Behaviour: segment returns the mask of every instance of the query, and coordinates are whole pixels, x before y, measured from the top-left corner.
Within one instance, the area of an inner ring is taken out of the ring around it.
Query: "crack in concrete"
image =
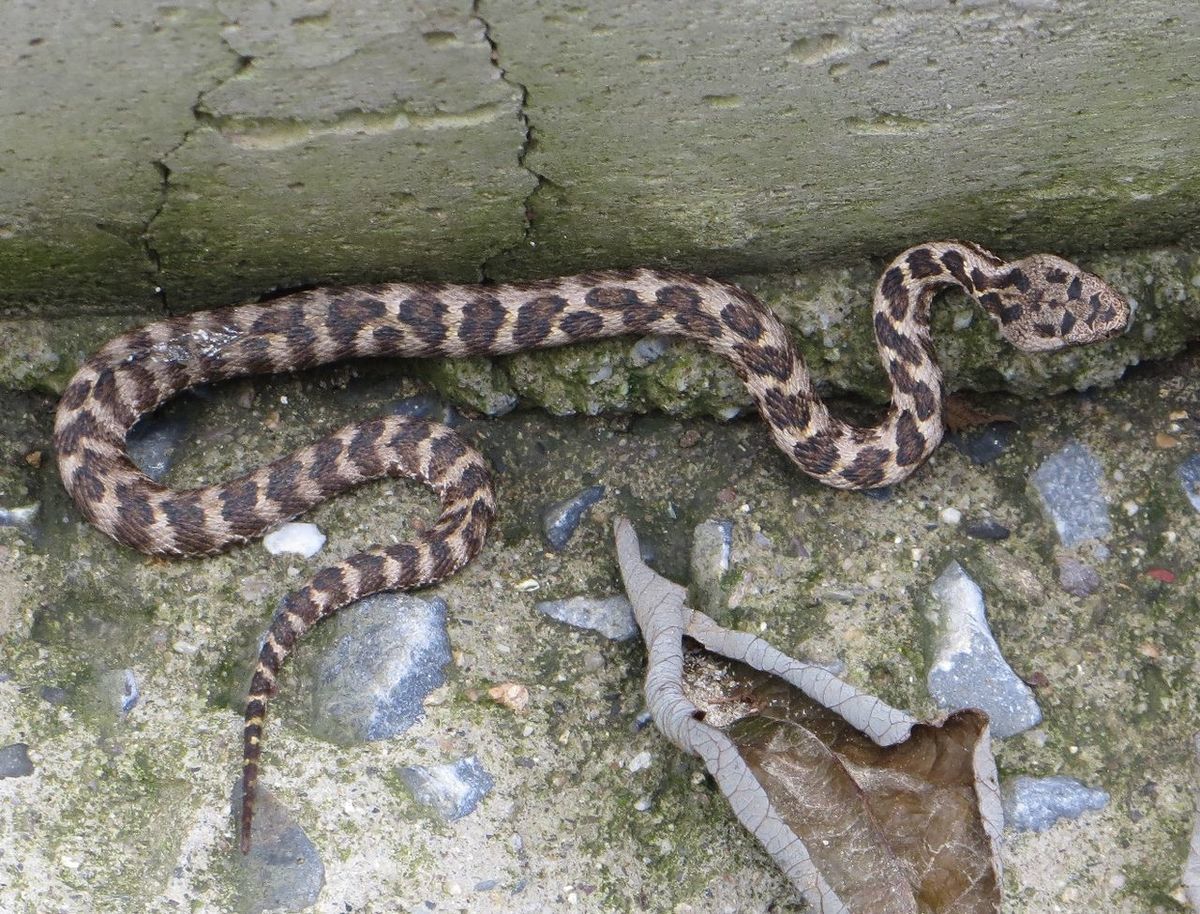
[[[529,90],[526,85],[511,78],[501,62],[500,50],[493,33],[491,21],[483,15],[481,8],[482,0],[472,0],[471,15],[482,25],[484,38],[490,48],[492,64],[502,81],[519,91],[520,97],[517,116],[524,132],[522,143],[517,155],[517,165],[536,179],[536,184],[525,197],[522,203],[523,232],[520,239],[485,259],[479,266],[479,280],[484,283],[492,279],[490,274],[494,266],[514,252],[532,244],[535,215],[534,200],[545,187],[552,186],[553,182],[528,164],[527,157],[534,143],[534,128],[528,113]]]
[[[143,251],[150,265],[154,281],[154,294],[158,297],[161,311],[165,314],[169,313],[166,291],[161,281],[162,267],[161,255],[154,245],[151,235],[153,225],[165,209],[170,187],[170,170],[165,161],[178,150],[190,137],[194,131],[194,127],[184,131],[182,138],[162,156],[151,163],[160,174],[159,197],[157,205],[144,224],[140,235]]]
[[[221,40],[235,57],[235,67],[231,73],[199,91],[191,107],[192,125],[185,130],[178,142],[151,163],[160,174],[159,197],[156,207],[143,224],[140,236],[143,252],[149,263],[155,284],[154,291],[159,300],[163,314],[169,314],[168,296],[162,281],[162,256],[153,241],[152,234],[153,226],[165,210],[171,187],[171,170],[166,162],[185,145],[195,132],[207,123],[208,115],[203,109],[203,103],[206,96],[245,71],[253,63],[253,58],[240,54],[222,35]]]

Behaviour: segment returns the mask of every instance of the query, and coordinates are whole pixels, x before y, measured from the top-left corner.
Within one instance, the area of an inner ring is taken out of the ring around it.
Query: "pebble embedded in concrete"
[[[1185,495],[1194,509],[1200,513],[1200,454],[1195,454],[1190,456],[1180,464],[1177,471],[1178,477]]]
[[[539,602],[536,606],[538,611],[558,621],[580,628],[596,631],[611,640],[627,640],[637,636],[638,630],[631,604],[625,596],[614,596],[603,598],[578,596],[569,599]]]
[[[1035,726],[1041,719],[1041,713],[1031,690],[1014,672],[1004,658],[989,628],[982,592],[979,587],[956,561],[951,561],[930,589],[934,599],[932,654],[927,680],[928,690],[938,707],[944,709],[979,708],[990,714],[992,735],[1001,738],[1014,735]]]
[[[119,717],[125,717],[136,705],[140,697],[140,691],[133,671],[129,669],[110,670],[102,674],[99,679],[102,700],[114,710]]]
[[[939,518],[943,524],[953,526],[959,524],[962,518],[961,511],[953,507],[948,507],[943,509],[939,513]]]
[[[1005,786],[1002,796],[1006,827],[1018,831],[1043,832],[1060,819],[1077,819],[1085,812],[1104,809],[1109,801],[1109,794],[1102,790],[1090,788],[1073,778],[1062,776],[1038,778],[1019,776]]]
[[[666,352],[670,345],[670,339],[662,336],[648,336],[640,339],[630,348],[630,363],[635,367],[643,367],[656,361]]]
[[[265,536],[261,542],[271,555],[295,554],[309,559],[322,549],[326,541],[326,537],[315,524],[302,522],[290,522],[282,525]]]
[[[30,776],[35,771],[28,753],[28,745],[24,743],[14,743],[0,748],[0,779]]]
[[[980,429],[964,433],[955,433],[947,436],[947,441],[977,465],[986,465],[996,460],[1010,447],[1017,428],[1014,422],[997,422]]]
[[[476,756],[470,756],[451,763],[435,766],[408,766],[398,769],[399,775],[418,802],[436,811],[444,821],[454,821],[470,814],[494,785],[493,779]]]
[[[1054,524],[1060,540],[1064,546],[1073,547],[1088,540],[1103,540],[1110,532],[1109,506],[1102,465],[1086,446],[1078,442],[1072,442],[1048,457],[1034,473],[1032,479],[1046,513]]]
[[[332,641],[323,650],[302,652],[298,658],[297,681],[310,684],[311,730],[319,737],[344,744],[389,738],[403,732],[423,716],[424,698],[445,682],[444,669],[452,657],[446,624],[447,606],[441,599],[427,600],[407,594],[385,593],[368,597],[341,610],[325,623]]]
[[[690,558],[690,566],[692,582],[702,599],[704,611],[711,613],[722,604],[721,579],[731,566],[733,522],[727,519],[710,519],[699,524],[694,528]]]
[[[1011,534],[1010,529],[992,518],[986,517],[967,522],[962,529],[966,534],[974,538],[993,541],[1007,540]]]
[[[243,855],[235,851],[239,897],[238,910],[249,914],[279,910],[299,913],[315,904],[325,883],[325,869],[314,844],[270,790],[260,785],[257,792],[249,853]],[[233,789],[232,808],[236,820],[241,801],[240,778]]]
[[[1095,569],[1072,556],[1060,556],[1057,560],[1059,573],[1058,577],[1059,583],[1063,590],[1069,594],[1079,597],[1089,596],[1100,589],[1102,582],[1099,572]]]
[[[39,691],[40,697],[48,703],[55,706],[65,706],[69,698],[67,691],[63,687],[52,685],[45,685]]]
[[[462,425],[462,416],[455,408],[439,398],[430,394],[417,394],[394,402],[389,411],[395,416],[418,419],[425,419],[452,427]]]
[[[565,548],[589,508],[601,500],[605,493],[605,487],[601,485],[593,485],[573,496],[550,505],[543,510],[542,517],[543,532],[551,547],[557,552]]]
[[[166,418],[152,415],[143,418],[131,428],[126,437],[127,452],[132,461],[148,476],[156,482],[161,482],[171,466],[176,451],[186,436],[187,424],[177,416]]]
[[[40,510],[40,503],[36,502],[11,508],[0,507],[0,527],[14,527],[28,530],[32,528]]]
[[[861,495],[873,501],[889,501],[894,493],[894,487],[889,485],[868,489],[855,490]]]

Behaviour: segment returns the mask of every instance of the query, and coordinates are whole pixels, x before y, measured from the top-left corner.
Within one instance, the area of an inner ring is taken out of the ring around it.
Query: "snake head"
[[[1131,309],[1126,299],[1102,279],[1061,258],[1040,253],[1012,263],[1011,270],[992,285],[995,303],[988,308],[999,324],[1001,332],[1014,346],[1029,352],[1053,351],[1070,346],[1101,342],[1124,332],[1131,318]]]

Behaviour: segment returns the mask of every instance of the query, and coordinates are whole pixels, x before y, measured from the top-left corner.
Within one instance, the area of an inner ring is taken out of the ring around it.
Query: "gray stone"
[[[1008,528],[992,518],[981,518],[969,521],[963,526],[964,532],[969,536],[980,539],[995,541],[1001,541],[1009,538],[1011,532]]]
[[[571,497],[550,505],[542,512],[542,524],[545,537],[554,550],[559,551],[565,548],[588,509],[603,498],[606,488],[602,485],[594,485]]]
[[[570,599],[540,602],[535,605],[538,611],[561,622],[580,628],[594,630],[611,640],[627,640],[636,636],[638,629],[629,600],[623,596],[613,596],[605,598],[578,596]]]
[[[1011,422],[998,422],[970,432],[949,434],[946,439],[949,443],[966,456],[976,465],[986,465],[999,458],[1009,447],[1017,429],[1016,424]]]
[[[187,424],[177,416],[166,418],[151,415],[139,421],[129,432],[126,441],[129,455],[135,464],[153,480],[161,481],[169,470],[175,453],[187,434]]]
[[[1034,473],[1032,479],[1046,513],[1054,525],[1062,544],[1070,548],[1091,539],[1102,540],[1110,531],[1109,506],[1101,464],[1086,446],[1077,442],[1072,442],[1048,457]]]
[[[874,501],[884,502],[890,500],[895,491],[893,486],[888,485],[858,491],[860,495]]]
[[[462,416],[458,411],[438,397],[428,394],[418,394],[397,401],[391,405],[390,412],[394,415],[408,418],[425,419],[452,427],[462,425]]]
[[[475,755],[451,763],[437,766],[409,766],[398,769],[399,775],[418,802],[433,809],[444,821],[454,821],[471,813],[493,786],[493,780]]]
[[[701,609],[710,614],[720,609],[724,602],[721,584],[722,577],[730,569],[732,545],[733,522],[727,519],[710,519],[699,524],[694,528],[690,558],[690,567],[692,583],[702,603]]]
[[[41,688],[39,692],[40,696],[49,704],[57,706],[63,706],[67,704],[69,696],[66,690],[60,686],[46,685]]]
[[[234,853],[237,864],[238,911],[242,914],[258,914],[267,910],[303,911],[315,904],[325,883],[324,865],[314,844],[292,817],[290,811],[277,800],[271,791],[260,784],[257,790],[250,849],[247,854]],[[231,805],[236,820],[241,801],[240,778],[233,791]]]
[[[366,598],[340,611],[323,626],[329,629],[313,638],[314,645],[300,654],[296,678],[310,688],[311,730],[320,737],[342,743],[386,739],[403,732],[423,716],[423,702],[427,695],[445,682],[443,669],[452,657],[446,625],[446,604],[441,599],[427,600],[406,594],[385,593]]]
[[[1089,596],[1100,589],[1102,582],[1099,572],[1095,569],[1072,556],[1060,556],[1057,560],[1059,572],[1059,583],[1064,591],[1074,596],[1081,597]]]
[[[1035,726],[1041,719],[1041,713],[1031,690],[1014,672],[1005,660],[988,626],[981,590],[957,562],[952,561],[930,588],[936,604],[931,621],[933,628],[927,684],[930,695],[940,709],[980,708],[989,714],[993,736],[1001,738],[1014,735]]]
[[[640,339],[631,347],[630,358],[631,364],[635,367],[644,367],[658,360],[667,350],[671,344],[670,338],[659,336],[648,336]]]
[[[106,671],[98,678],[99,700],[119,717],[125,717],[136,705],[140,697],[140,691],[133,671],[128,669]]]
[[[1200,454],[1193,454],[1181,463],[1177,471],[1179,480],[1185,494],[1194,509],[1200,513]]]
[[[1085,812],[1104,809],[1109,801],[1109,794],[1102,790],[1089,788],[1074,778],[1059,776],[1035,778],[1021,775],[1005,786],[1002,796],[1006,827],[1018,831],[1044,831],[1060,819],[1076,819]]]
[[[0,748],[0,778],[12,778],[29,776],[33,773],[34,767],[28,753],[28,746],[24,743],[14,743]]]
[[[27,530],[32,529],[40,511],[40,502],[8,508],[0,506],[0,527],[14,527]]]

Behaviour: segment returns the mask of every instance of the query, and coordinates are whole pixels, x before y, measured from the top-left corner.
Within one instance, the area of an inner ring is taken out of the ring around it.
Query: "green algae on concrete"
[[[619,585],[609,530],[618,512],[632,517],[662,572],[686,583],[693,526],[711,517],[733,522],[732,568],[721,587],[736,623],[799,656],[845,664],[849,679],[916,713],[930,713],[919,646],[921,598],[948,560],[958,558],[984,588],[992,629],[1013,669],[1036,682],[1044,725],[998,746],[1000,768],[1008,775],[1065,773],[1110,792],[1114,801],[1099,815],[1010,838],[1009,904],[1015,914],[1148,911],[1173,892],[1190,821],[1197,633],[1196,568],[1200,567],[1200,526],[1174,475],[1180,459],[1200,448],[1197,354],[1192,353],[1089,396],[996,403],[1021,423],[1011,447],[996,462],[979,467],[948,445],[885,501],[829,489],[795,472],[754,421],[723,423],[666,417],[557,418],[531,411],[464,425],[463,433],[496,459],[502,516],[480,557],[434,592],[446,601],[454,660],[421,721],[404,737],[350,748],[326,742],[308,730],[299,667],[288,664],[267,728],[264,781],[317,847],[327,874],[315,911],[440,908],[517,914],[531,910],[795,910],[796,902],[768,859],[733,822],[696,764],[675,752],[652,728],[640,728],[642,650],[553,622],[535,610],[537,600],[615,593]],[[0,780],[0,837],[21,844],[23,867],[0,855],[0,908],[23,914],[49,909],[136,914],[164,909],[232,910],[238,890],[229,791],[239,764],[240,696],[257,639],[281,596],[328,561],[370,543],[405,539],[435,515],[433,498],[406,483],[384,482],[347,494],[310,514],[331,540],[314,559],[269,555],[256,544],[205,560],[157,562],[120,548],[79,521],[47,461],[3,477],[5,491],[43,499],[44,537],[0,528],[0,744],[28,742],[34,776]],[[246,380],[180,405],[190,433],[167,482],[178,485],[222,478],[309,441],[316,430],[377,413],[419,389],[381,364],[363,363],[292,376]],[[1057,584],[1054,531],[1028,496],[1027,475],[1070,438],[1087,443],[1105,467],[1114,513],[1100,592],[1071,598]],[[394,783],[396,766],[442,763],[476,753],[497,784],[477,811],[453,825],[431,822]],[[46,396],[2,394],[0,449],[14,456],[48,448],[52,402]],[[546,550],[537,520],[540,507],[594,482],[608,488],[563,553]],[[136,674],[142,699],[122,718],[96,701],[97,671],[119,666]],[[993,515],[1014,532],[1004,543],[973,541],[940,514],[948,506],[971,518]],[[488,688],[504,681],[526,685],[531,703],[520,713],[489,700]],[[1152,566],[1174,570],[1174,584],[1148,577]]]
[[[1058,247],[1065,252],[1172,241],[1192,229],[1199,213],[1197,91],[1186,73],[1200,46],[1200,10],[1146,0],[1117,4],[1088,0],[1048,3],[937,0],[881,6],[871,0],[798,5],[777,0],[745,6],[707,0],[665,14],[660,6],[611,2],[550,8],[537,0],[479,3],[508,76],[528,89],[525,110],[536,140],[523,160],[543,181],[530,201],[531,241],[492,263],[493,276],[541,275],[646,262],[726,274],[804,270],[810,260],[878,254],[930,237],[964,237],[1003,248]]]
[[[1200,318],[1200,252],[1193,246],[1155,248],[1081,259],[1083,265],[1104,276],[1136,303],[1130,332],[1106,344],[1050,354],[1024,355],[1005,343],[985,313],[959,293],[944,294],[934,305],[933,338],[951,390],[1016,393],[1029,396],[1112,383],[1131,364],[1175,354],[1193,337]],[[451,401],[489,415],[501,414],[520,403],[542,407],[555,414],[661,411],[677,415],[707,415],[726,419],[750,407],[750,397],[727,363],[686,341],[669,342],[650,358],[636,351],[636,337],[493,359],[393,361],[396,374],[425,377]],[[864,261],[852,267],[815,267],[803,273],[742,276],[739,280],[782,318],[822,389],[849,392],[874,401],[886,400],[888,388],[876,354],[868,308],[882,263]],[[93,318],[85,326],[71,319],[0,321],[0,329],[13,343],[0,351],[0,387],[60,391],[82,359],[107,337],[137,321],[133,315]]]
[[[13,4],[7,11],[0,39],[0,57],[5,63],[4,97],[0,110],[0,312],[53,316],[108,311],[119,305],[147,316],[158,309],[153,257],[141,237],[162,201],[163,177],[159,163],[195,122],[191,110],[199,94],[233,71],[237,58],[221,40],[217,15],[210,0],[179,0],[170,4],[149,4],[136,0],[107,0],[102,4],[48,3]]]
[[[74,373],[86,358],[108,339],[144,321],[133,314],[115,315],[90,315],[85,318],[73,317],[55,319],[39,318],[0,320],[0,386],[15,390],[30,390],[56,394],[61,393]]]
[[[293,7],[224,5],[230,19],[222,35],[249,62],[237,75],[205,94],[197,109],[197,126],[165,160],[169,171],[165,204],[149,229],[149,243],[161,258],[161,280],[173,309],[186,310],[224,303],[256,291],[310,284],[408,278],[478,280],[484,261],[523,235],[525,198],[536,182],[517,162],[525,140],[520,90],[499,77],[482,24],[461,4],[442,2],[402,6],[378,0],[348,8],[334,7],[298,26]]]
[[[82,6],[59,1],[20,7],[0,41],[13,77],[0,114],[4,176],[0,197],[0,304],[9,311],[45,317],[122,307],[150,315],[162,301],[182,311],[306,283],[409,277],[451,279],[524,277],[649,262],[722,275],[780,273],[892,251],[924,238],[959,236],[1009,250],[1052,248],[1066,254],[1167,243],[1192,231],[1199,213],[1197,89],[1187,76],[1200,39],[1197,7],[1159,0],[1038,2],[925,0],[881,9],[875,2],[756,3],[752,10],[711,0],[680,10],[615,1],[553,7],[542,2],[364,2],[346,8],[299,0],[267,5],[191,0],[160,6],[117,0]]]

